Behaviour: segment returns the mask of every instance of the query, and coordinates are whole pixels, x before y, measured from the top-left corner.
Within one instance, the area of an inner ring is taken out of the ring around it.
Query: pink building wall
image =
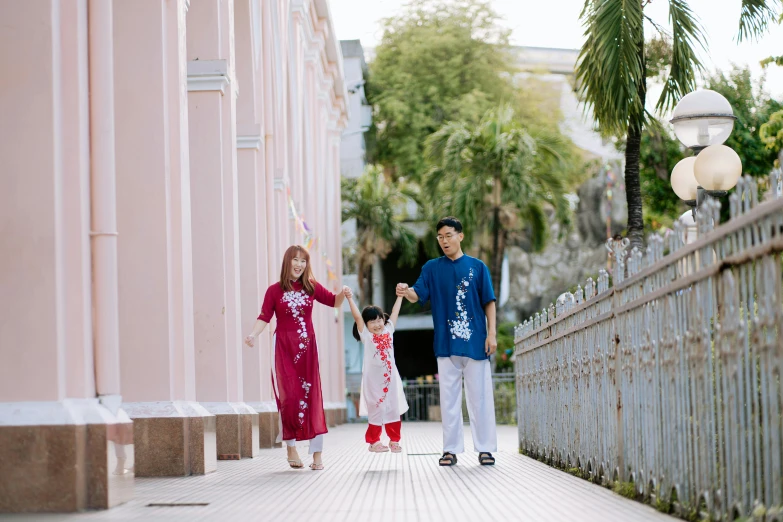
[[[245,419],[266,408],[274,410],[271,379],[273,328],[269,328],[252,350],[241,343],[255,321],[266,288],[278,279],[283,252],[290,244],[305,242],[291,215],[287,191],[319,240],[311,255],[316,278],[336,292],[342,281],[328,279],[326,259],[332,259],[332,272],[341,278],[339,136],[347,118],[339,43],[333,33],[326,0],[136,0],[132,3],[98,0],[0,2],[0,47],[17,50],[0,54],[0,68],[13,72],[14,81],[0,82],[0,177],[0,292],[2,300],[0,331],[0,448],[7,437],[19,437],[18,426],[128,425],[132,417],[137,439],[89,447],[86,454],[101,451],[131,487],[133,473],[144,475],[143,456],[155,450],[138,441],[139,434],[160,429],[155,419],[199,419],[207,459],[146,473],[173,474],[208,472],[215,457],[214,418],[218,419],[217,453],[221,453],[221,419],[234,415],[242,456],[250,435],[257,437],[259,421]],[[324,398],[330,410],[344,408],[343,315],[321,307],[314,318],[319,341]],[[75,420],[72,400],[81,400],[96,414]],[[172,438],[193,436],[193,425]],[[97,501],[74,507],[110,507]],[[53,422],[52,409],[65,412]],[[84,466],[74,459],[74,473]],[[128,498],[114,494],[114,504]]]

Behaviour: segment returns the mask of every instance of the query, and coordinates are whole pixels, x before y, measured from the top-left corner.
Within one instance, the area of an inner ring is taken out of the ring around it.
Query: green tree
[[[398,184],[390,182],[386,179],[381,168],[371,166],[357,179],[342,179],[342,222],[352,219],[356,219],[356,249],[355,254],[360,290],[360,299],[362,303],[371,303],[373,298],[372,283],[373,264],[380,259],[385,259],[395,246],[401,253],[401,262],[412,263],[416,260],[417,242],[415,235],[403,225],[401,210],[409,198]]]
[[[369,160],[384,166],[393,178],[408,177],[417,180],[426,170],[423,146],[425,138],[437,130],[447,121],[477,121],[486,110],[503,100],[509,100],[515,95],[510,80],[513,73],[512,58],[508,51],[508,31],[500,27],[498,17],[486,0],[413,0],[400,15],[384,20],[384,35],[371,64],[367,88],[368,101],[374,106],[374,128],[370,133],[368,151]]]
[[[670,175],[675,165],[685,157],[684,147],[680,143],[662,123],[644,129],[640,146],[640,175],[644,212],[645,231],[650,232],[663,227],[671,227],[673,223],[686,208],[673,191],[671,187]]]
[[[769,120],[760,127],[760,137],[767,148],[777,154],[776,163],[777,167],[783,167],[783,110],[780,110],[770,115]]]
[[[498,345],[495,357],[495,372],[512,372],[514,367],[511,357],[515,348],[514,339],[514,328],[518,324],[514,322],[503,322],[498,325],[497,337]]]
[[[639,157],[639,169],[645,234],[666,227],[671,227],[674,221],[684,210],[684,206],[672,191],[670,183],[670,174],[675,165],[684,157],[685,152],[683,147],[673,135],[669,125],[652,118],[642,132]],[[671,67],[673,51],[671,41],[665,37],[657,36],[645,42],[646,78],[651,81],[665,81],[666,72]],[[618,149],[624,152],[626,143],[624,139],[618,141]]]
[[[515,120],[513,109],[508,105],[489,111],[478,123],[451,122],[429,137],[426,144],[428,156],[433,163],[425,182],[426,193],[433,196],[430,208],[437,208],[441,213],[457,215],[471,226],[466,230],[466,243],[470,243],[475,234],[486,234],[490,244],[490,270],[494,287],[499,289],[502,263],[509,233],[527,227],[534,248],[541,249],[545,244],[548,233],[548,221],[544,206],[552,205],[561,221],[566,222],[569,209],[565,194],[565,186],[559,165],[566,162],[561,151],[567,151],[567,144],[550,135],[531,135]]]
[[[735,67],[728,71],[720,71],[708,77],[706,87],[720,93],[729,101],[737,118],[732,133],[725,144],[737,152],[742,161],[743,174],[759,177],[768,176],[776,158],[775,150],[768,149],[760,133],[762,125],[770,120],[772,114],[783,109],[783,104],[771,98],[764,88],[763,79],[754,83],[749,67]]]
[[[586,0],[581,17],[584,23],[586,40],[582,48],[576,74],[580,95],[592,112],[601,131],[607,135],[626,136],[625,157],[625,182],[628,207],[628,222],[627,233],[632,245],[642,247],[644,233],[643,204],[639,169],[642,135],[649,118],[646,108],[647,80],[650,75],[644,35],[645,10],[651,0]],[[697,54],[698,49],[704,47],[703,32],[686,0],[668,0],[671,34],[667,34],[672,46],[671,62],[665,77],[664,87],[655,108],[662,112],[670,110],[682,96],[695,89],[697,75],[703,68]],[[761,35],[769,24],[777,19],[780,0],[742,0],[738,36],[740,40]],[[656,26],[663,33],[663,28]]]
[[[777,131],[774,126],[774,116],[783,106],[765,92],[763,81],[754,82],[748,67],[735,67],[728,71],[719,71],[707,77],[705,87],[720,93],[727,98],[737,117],[733,131],[726,144],[739,154],[743,164],[743,173],[762,178],[768,174],[775,160],[776,148],[766,146],[764,132],[764,122],[773,121],[767,128],[772,134]],[[645,215],[645,227],[655,229],[656,225],[669,226],[686,209],[671,189],[670,174],[677,162],[690,155],[672,135],[669,126],[659,122],[644,129],[640,150],[640,175]],[[724,204],[724,220],[728,214],[728,207]]]
[[[771,114],[767,122],[760,127],[760,137],[768,149],[773,151],[778,155],[776,163],[779,168],[783,168],[783,110],[779,110]],[[766,68],[772,64],[779,66],[783,66],[783,56],[771,56],[761,62],[762,67]],[[778,20],[778,24],[783,23],[783,14]]]

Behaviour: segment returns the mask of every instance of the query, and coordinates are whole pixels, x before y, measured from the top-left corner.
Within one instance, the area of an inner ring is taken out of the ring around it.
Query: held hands
[[[347,286],[343,286],[343,290],[342,292],[347,299],[352,299],[353,295],[353,292],[351,288]]]
[[[485,353],[489,356],[493,355],[497,349],[497,340],[495,332],[490,332],[487,336],[485,343]]]
[[[244,341],[247,346],[249,347],[253,347],[255,343],[255,336],[252,334],[251,334],[247,336]]]
[[[401,297],[406,297],[407,291],[409,287],[410,286],[404,283],[399,283],[396,287],[396,296]]]

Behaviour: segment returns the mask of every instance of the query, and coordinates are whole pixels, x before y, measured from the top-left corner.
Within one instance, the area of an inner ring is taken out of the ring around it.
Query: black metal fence
[[[441,421],[440,404],[440,393],[438,380],[424,381],[403,381],[403,387],[409,408],[402,420],[406,422],[417,421]],[[497,424],[515,425],[517,421],[516,414],[516,402],[515,375],[511,373],[497,373],[492,376],[494,387],[494,399]],[[358,391],[348,392],[348,401],[353,407],[354,411],[358,412],[360,396]],[[465,397],[463,392],[463,419],[468,422],[468,415]],[[361,422],[367,418],[355,416],[349,420]]]

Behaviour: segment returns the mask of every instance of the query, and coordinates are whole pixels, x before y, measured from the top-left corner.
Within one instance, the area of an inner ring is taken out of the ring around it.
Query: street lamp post
[[[692,92],[682,98],[675,108],[671,121],[676,135],[682,144],[694,151],[694,156],[682,159],[674,168],[671,177],[672,188],[677,195],[695,210],[703,202],[705,195],[715,198],[724,197],[737,183],[742,172],[741,160],[735,151],[723,144],[730,135],[736,118],[728,100],[717,92],[705,89]]]

